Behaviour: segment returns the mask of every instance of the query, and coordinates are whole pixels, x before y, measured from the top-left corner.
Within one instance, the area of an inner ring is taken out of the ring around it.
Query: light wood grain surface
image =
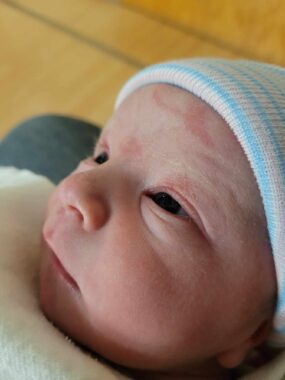
[[[101,50],[92,47],[38,19],[0,2],[0,34],[1,38],[0,61],[0,77],[1,81],[0,94],[0,129],[2,135],[22,119],[36,114],[52,112],[68,114],[85,118],[100,124],[104,123],[111,111],[116,94],[122,84],[137,68]]]
[[[162,1],[152,0],[122,0],[122,2],[143,13],[150,17],[154,17],[159,20],[166,22],[174,27],[181,28],[188,32],[201,37],[218,46],[230,49],[240,55],[245,55],[260,60],[285,66],[285,0],[279,0],[202,0],[166,0]]]
[[[117,54],[123,59],[128,60],[136,65],[141,66],[156,62],[162,60],[191,56],[214,55],[233,57],[234,55],[230,50],[224,49],[214,45],[206,41],[196,37],[148,17],[139,12],[125,8],[117,2],[93,0],[70,0],[66,1],[50,0],[48,2],[36,0],[17,0],[16,2],[27,9],[31,10],[37,15],[45,18],[45,20],[51,20],[59,27],[77,33],[77,35],[105,48],[111,53]]]
[[[200,11],[196,1],[181,1],[173,2],[159,0],[155,2],[148,1],[74,0],[0,0],[0,77],[1,81],[0,94],[0,138],[18,122],[33,115],[44,113],[56,113],[72,115],[103,125],[111,114],[117,92],[126,79],[145,65],[163,60],[194,56],[250,57],[256,55],[249,49],[237,49],[234,36],[232,45],[227,39],[232,32],[229,26],[223,31],[226,42],[221,42],[215,29],[210,21],[214,1],[199,2],[212,5],[207,12],[208,18],[202,21],[191,19],[192,27],[185,28],[185,22],[189,24],[187,9],[196,2],[196,18]],[[167,13],[162,4],[180,4],[184,11],[178,7]],[[198,33],[199,27],[208,33]]]

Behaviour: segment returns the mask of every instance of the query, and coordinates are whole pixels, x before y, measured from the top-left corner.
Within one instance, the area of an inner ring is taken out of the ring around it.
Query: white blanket
[[[104,380],[127,379],[125,376],[83,352],[50,323],[46,319],[40,309],[38,299],[38,274],[40,251],[40,232],[45,208],[48,197],[54,186],[46,178],[35,175],[28,171],[22,171],[12,168],[0,168],[0,380]],[[250,380],[281,380],[285,372],[285,352],[273,361],[243,378]]]
[[[40,309],[38,299],[38,279],[40,231],[45,207],[48,196],[54,186],[44,177],[37,176],[27,171],[21,171],[11,168],[0,168],[0,330],[0,380],[104,380],[127,379],[123,375],[98,361],[82,351],[46,320]]]

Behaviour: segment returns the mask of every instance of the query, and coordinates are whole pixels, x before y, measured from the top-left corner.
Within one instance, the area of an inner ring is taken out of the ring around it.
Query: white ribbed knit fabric
[[[198,58],[161,63],[145,68],[129,80],[124,86],[117,97],[116,109],[131,92],[144,85],[154,83],[166,83],[175,85],[189,91],[209,104],[224,118],[238,139],[248,158],[257,181],[263,201],[276,270],[278,287],[278,300],[275,314],[273,330],[269,341],[276,346],[285,346],[285,69],[278,66],[243,60],[229,60],[209,58]]]

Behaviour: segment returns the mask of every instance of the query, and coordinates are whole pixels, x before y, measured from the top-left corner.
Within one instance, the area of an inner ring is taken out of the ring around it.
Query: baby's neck
[[[143,374],[135,374],[134,380],[147,380],[151,379],[154,380],[230,380],[231,376],[227,373],[222,374],[218,375],[199,375],[183,374],[185,375],[177,374],[164,374],[153,372],[146,372]]]
[[[181,371],[177,372],[173,371],[150,371],[134,370],[130,372],[130,376],[136,380],[150,380],[148,379],[157,380],[228,380],[231,378],[230,374],[228,370],[222,368],[215,363],[211,362],[201,367],[194,368],[190,368],[186,371]]]

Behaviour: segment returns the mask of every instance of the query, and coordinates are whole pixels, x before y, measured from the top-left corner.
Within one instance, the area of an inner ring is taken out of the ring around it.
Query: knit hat
[[[147,84],[156,83],[165,83],[175,85],[194,94],[207,103],[221,115],[232,130],[242,147],[249,161],[257,181],[263,202],[276,271],[278,291],[278,296],[274,319],[273,330],[268,342],[276,346],[285,346],[285,69],[274,65],[244,60],[229,60],[209,58],[192,59],[172,61],[158,64],[147,67],[130,79],[122,88],[117,98],[115,108],[117,108],[128,95],[138,88]]]

